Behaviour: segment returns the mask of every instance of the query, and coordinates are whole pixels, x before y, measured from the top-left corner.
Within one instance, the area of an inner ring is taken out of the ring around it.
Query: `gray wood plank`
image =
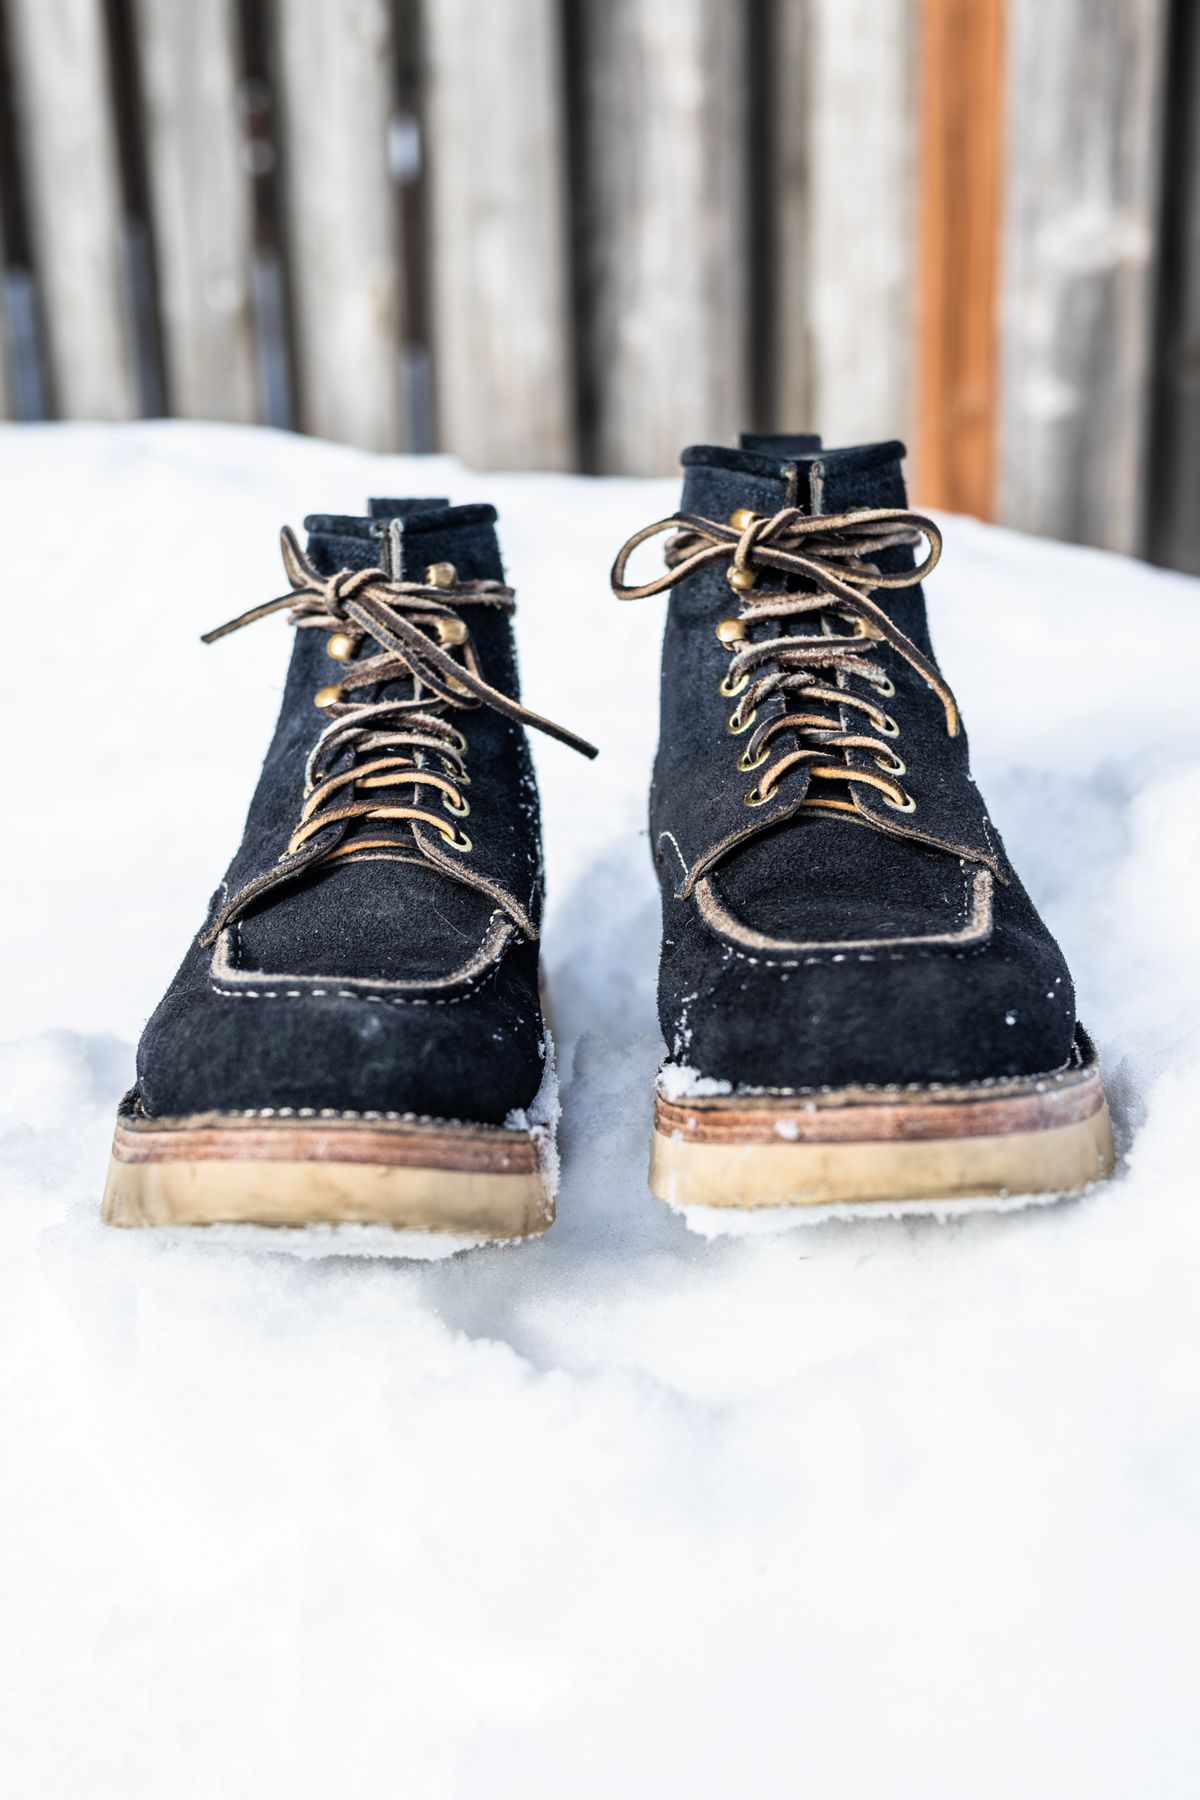
[[[12,351],[8,313],[6,284],[7,278],[7,257],[3,214],[0,210],[0,421],[13,416],[15,399],[10,371]]]
[[[55,410],[65,417],[118,420],[133,417],[137,410],[125,281],[122,208],[100,0],[7,0],[22,149],[28,175],[31,229]]]
[[[1003,229],[998,513],[1005,524],[1129,552],[1139,551],[1144,539],[1143,474],[1146,459],[1165,36],[1165,0],[1109,0],[1101,20],[1088,0],[1011,0],[1008,27],[1007,191]]]
[[[1200,105],[1200,8],[1181,4],[1173,9],[1167,108],[1166,191],[1164,195],[1158,341],[1159,350],[1148,489],[1148,552],[1157,562],[1200,574]]]
[[[575,462],[574,384],[567,212],[564,74],[558,0],[506,0],[505,5],[479,7],[474,0],[427,0],[423,16],[437,414],[440,446],[481,467],[566,469]]]
[[[400,219],[396,191],[389,164],[389,132],[394,104],[392,27],[389,0],[286,0],[275,8],[283,82],[284,154],[288,228],[288,271],[294,321],[299,420],[306,431],[376,450],[403,448],[405,439],[401,389]]]
[[[165,353],[169,410],[177,416],[251,422],[258,416],[253,310],[253,253],[251,197],[242,153],[236,0],[193,0],[184,8],[172,0],[136,0],[144,123],[157,261],[160,311]]]
[[[770,184],[775,235],[772,300],[776,374],[767,398],[777,429],[818,429],[829,443],[850,443],[907,434],[911,428],[913,359],[916,0],[776,0],[772,55],[774,133]]]
[[[694,440],[727,441],[749,421],[749,243],[746,166],[746,14],[727,0],[608,0],[607,5],[580,7],[578,61],[582,86],[585,220],[581,280],[590,459],[600,470],[652,474],[673,470],[682,444]]]

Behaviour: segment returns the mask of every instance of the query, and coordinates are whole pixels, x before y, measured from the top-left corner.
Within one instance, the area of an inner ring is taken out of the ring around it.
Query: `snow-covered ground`
[[[936,638],[972,731],[975,767],[1020,868],[1066,948],[1107,1070],[1122,1154],[1117,1180],[1076,1204],[952,1223],[875,1221],[708,1240],[646,1195],[643,1172],[658,1044],[653,1006],[657,913],[642,816],[655,719],[660,602],[619,607],[607,596],[607,566],[628,529],[672,507],[675,484],[473,475],[443,461],[414,465],[261,431],[157,426],[0,431],[6,681],[3,1073],[0,1100],[0,1781],[20,1800],[327,1800],[575,1800],[921,1796],[1189,1800],[1200,1790],[1200,1273],[1198,904],[1200,582],[951,519],[931,601]],[[552,897],[545,947],[565,1074],[559,1223],[545,1241],[422,1265],[103,1230],[97,1215],[113,1105],[129,1076],[137,1030],[171,973],[237,834],[276,705],[290,634],[275,621],[205,651],[199,631],[279,589],[278,524],[390,491],[495,498],[517,587],[527,699],[603,746],[595,766],[539,740]]]

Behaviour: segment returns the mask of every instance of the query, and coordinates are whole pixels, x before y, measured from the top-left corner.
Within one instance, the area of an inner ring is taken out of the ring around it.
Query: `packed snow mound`
[[[644,1172],[659,1042],[653,1003],[658,914],[643,817],[656,725],[658,602],[615,606],[605,572],[626,533],[674,505],[674,483],[476,475],[448,462],[382,458],[263,431],[177,426],[0,430],[10,654],[0,1232],[0,1765],[10,1794],[94,1799],[555,1800],[901,1797],[1191,1800],[1200,1782],[1200,1428],[1196,1289],[1200,1236],[1195,1124],[1200,1055],[1195,893],[1200,876],[1199,582],[951,518],[930,598],[936,639],[972,731],[974,765],[1017,863],[1067,951],[1106,1069],[1122,1155],[1117,1179],[1077,1203],[952,1221],[877,1218],[708,1239],[646,1194]],[[97,1220],[113,1108],[130,1077],[135,1036],[182,954],[236,839],[277,705],[290,634],[274,622],[206,651],[199,632],[281,588],[275,531],[312,509],[356,510],[369,492],[495,499],[514,581],[527,699],[602,745],[596,766],[538,741],[552,900],[544,939],[562,1081],[560,1222],[544,1240],[423,1263],[335,1252],[300,1261],[253,1235],[107,1232]]]

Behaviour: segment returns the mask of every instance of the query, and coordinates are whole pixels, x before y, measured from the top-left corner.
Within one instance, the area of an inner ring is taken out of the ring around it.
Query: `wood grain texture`
[[[916,459],[921,503],[990,518],[993,510],[998,369],[997,310],[1004,105],[1004,0],[922,0],[920,31],[921,102],[918,171],[918,257]]]
[[[1169,63],[1162,248],[1152,451],[1147,481],[1149,555],[1170,566],[1200,574],[1200,104],[1200,9],[1189,3],[1173,7]]]
[[[10,0],[7,6],[23,154],[28,180],[31,226],[54,409],[63,417],[106,420],[131,419],[137,410],[125,283],[122,210],[101,0]]]
[[[484,468],[567,469],[575,460],[574,386],[567,203],[564,71],[558,0],[508,0],[501,6],[480,7],[471,0],[428,0],[423,12],[430,244],[439,445]]]
[[[577,64],[581,83],[584,223],[580,280],[586,366],[589,460],[601,470],[657,475],[675,470],[681,445],[694,440],[727,441],[747,423],[749,400],[748,285],[750,280],[746,148],[746,12],[725,0],[608,0],[607,5],[580,7]]]
[[[253,422],[258,415],[253,309],[252,201],[242,153],[236,0],[193,0],[184,8],[169,0],[135,0],[144,128],[156,251],[169,409],[175,416]]]
[[[1006,146],[1007,172],[1002,265],[1002,334],[998,514],[1004,524],[1135,553],[1143,542],[1143,470],[1146,456],[1165,41],[1165,0],[1113,0],[1101,10],[1080,0],[1009,0]]]
[[[286,0],[275,8],[280,68],[283,76],[284,162],[288,227],[288,270],[295,332],[299,417],[304,430],[376,450],[404,448],[400,356],[402,323],[399,206],[389,164],[389,130],[394,108],[393,48],[389,0]]]
[[[773,303],[777,374],[769,406],[777,429],[818,429],[830,445],[906,435],[912,412],[912,363],[916,0],[778,0],[771,62],[774,80],[771,186],[775,234]]]

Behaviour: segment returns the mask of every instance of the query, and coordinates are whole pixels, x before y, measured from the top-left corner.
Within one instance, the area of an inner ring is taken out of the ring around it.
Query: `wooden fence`
[[[818,426],[831,441],[909,435],[922,499],[1200,569],[1200,7],[1175,0],[0,0],[0,260],[5,268],[0,416],[118,419],[150,413],[284,424],[373,448],[450,449],[478,466],[662,472],[683,442],[757,428]]]

